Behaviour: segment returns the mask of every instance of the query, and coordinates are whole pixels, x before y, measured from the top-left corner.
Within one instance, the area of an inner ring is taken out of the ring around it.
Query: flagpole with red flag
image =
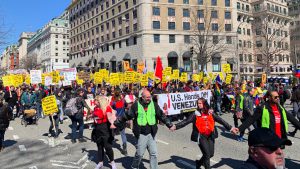
[[[161,82],[162,80],[162,73],[163,69],[162,62],[159,56],[158,56],[156,60],[155,75],[156,78],[160,79]]]

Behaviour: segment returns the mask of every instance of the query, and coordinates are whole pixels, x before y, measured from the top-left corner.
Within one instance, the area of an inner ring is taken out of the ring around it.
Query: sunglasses
[[[279,96],[273,96],[274,99],[279,99]]]
[[[283,149],[284,149],[284,145],[280,145],[279,147],[277,146],[266,146],[260,145],[258,146],[253,146],[256,147],[261,147],[265,148],[271,152],[275,152],[278,148]]]

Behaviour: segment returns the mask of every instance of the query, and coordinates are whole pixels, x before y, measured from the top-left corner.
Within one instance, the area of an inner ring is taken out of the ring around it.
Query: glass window
[[[160,43],[160,35],[158,34],[154,34],[153,38],[154,36],[154,43]]]
[[[168,16],[175,16],[175,9],[173,8],[168,8]]]
[[[198,5],[203,5],[203,0],[196,0],[198,1]]]
[[[226,7],[230,7],[230,0],[225,0],[225,5]]]
[[[217,6],[217,0],[211,0],[211,5],[213,6]]]
[[[188,35],[184,35],[184,43],[185,43],[189,44],[190,42],[190,36]]]
[[[198,30],[205,30],[204,23],[198,23]]]
[[[183,4],[189,4],[189,0],[183,0]]]
[[[197,13],[198,18],[204,18],[204,11],[202,10],[198,10]]]
[[[157,7],[153,7],[153,15],[158,16],[160,16],[160,8]]]
[[[190,30],[190,22],[183,22],[183,30]]]
[[[176,26],[175,22],[168,22],[168,29],[171,30],[175,30]]]
[[[183,17],[190,17],[190,14],[189,9],[183,9]]]
[[[225,24],[225,31],[231,31],[232,29],[232,28],[231,24]]]
[[[174,3],[174,0],[168,0],[168,3]]]
[[[212,23],[212,30],[214,31],[218,31],[218,23]]]
[[[175,43],[175,35],[169,35],[169,43]]]
[[[211,11],[211,18],[218,18],[218,14],[217,11]]]
[[[231,19],[231,12],[229,11],[225,11],[225,19]]]
[[[160,29],[160,21],[153,21],[153,29]]]
[[[213,38],[213,44],[218,44],[219,40],[218,36],[216,35],[214,35]]]
[[[226,36],[226,44],[232,44],[232,37],[230,36]]]

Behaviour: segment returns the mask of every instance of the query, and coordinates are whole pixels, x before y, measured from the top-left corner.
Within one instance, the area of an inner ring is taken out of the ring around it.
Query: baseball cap
[[[292,145],[292,143],[290,140],[286,139],[282,139],[277,136],[273,131],[267,128],[256,128],[249,133],[248,141],[248,145],[251,146],[257,146],[274,147],[280,147],[283,145]]]

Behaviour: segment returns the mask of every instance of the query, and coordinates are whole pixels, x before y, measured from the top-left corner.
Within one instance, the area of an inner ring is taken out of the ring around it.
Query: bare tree
[[[277,18],[272,18],[267,15],[261,15],[260,17],[256,17],[253,24],[253,30],[255,30],[256,35],[255,43],[253,44],[254,48],[253,56],[256,56],[256,61],[259,65],[263,67],[268,77],[273,67],[279,64],[279,62],[283,60],[285,54],[288,54],[289,50],[289,44],[288,25],[289,21],[288,19],[284,20]]]
[[[232,44],[226,42],[226,36],[230,32],[232,32],[232,25],[225,26],[224,22],[220,23],[219,17],[214,15],[219,15],[216,9],[210,8],[206,6],[205,8],[201,7],[196,7],[192,13],[193,17],[191,18],[192,28],[191,44],[193,48],[193,53],[196,54],[198,63],[201,67],[202,72],[207,64],[207,63],[211,62],[214,55],[220,53],[227,51]]]
[[[28,56],[24,56],[20,61],[20,68],[22,68],[28,70],[32,70],[36,68],[37,68],[38,64],[37,63],[37,56],[35,53],[34,55]]]

